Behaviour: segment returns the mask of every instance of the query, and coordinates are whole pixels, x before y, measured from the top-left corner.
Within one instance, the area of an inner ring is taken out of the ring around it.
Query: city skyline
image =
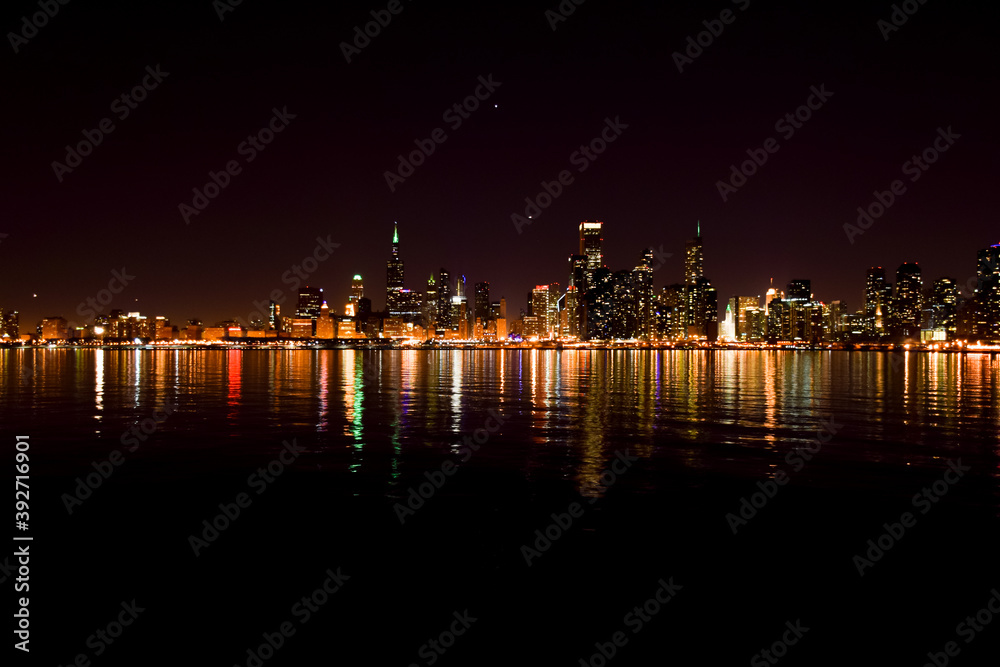
[[[768,292],[755,295],[744,292],[721,297],[704,273],[705,255],[700,219],[696,223],[696,234],[685,243],[683,277],[678,283],[657,285],[655,274],[671,255],[645,249],[635,269],[615,271],[604,262],[604,222],[584,220],[578,224],[578,250],[568,255],[566,283],[537,284],[526,296],[527,305],[516,318],[505,295],[491,302],[489,281],[476,281],[470,298],[466,275],[459,275],[452,291],[450,272],[442,267],[436,277],[432,272],[424,291],[407,287],[398,223],[394,221],[390,254],[386,267],[384,307],[364,295],[364,278],[354,273],[347,297],[331,305],[332,292],[316,285],[300,285],[287,299],[254,302],[259,308],[246,317],[219,318],[215,327],[240,326],[243,330],[269,328],[293,337],[320,338],[354,337],[344,326],[347,318],[381,317],[376,329],[368,329],[368,336],[396,335],[398,329],[385,325],[391,319],[418,325],[424,338],[447,338],[443,332],[452,327],[458,339],[504,339],[506,332],[526,337],[610,340],[614,339],[740,341],[788,340],[852,342],[835,334],[847,330],[887,342],[890,335],[920,341],[922,328],[948,329],[933,335],[933,340],[952,340],[957,334],[960,307],[996,287],[996,276],[1000,275],[1000,243],[977,251],[977,273],[965,280],[951,276],[924,277],[918,262],[903,262],[895,273],[895,287],[882,266],[868,268],[863,300],[854,308],[846,299],[816,299],[811,278],[789,278],[786,291],[771,280]],[[53,313],[37,323],[43,339],[58,338],[45,322],[67,321],[69,327],[107,326],[107,315],[141,312],[99,308],[99,301],[87,300],[98,317],[78,322]],[[1000,303],[985,301],[979,329],[966,321],[964,328],[987,340],[1000,339],[994,329],[1000,319]],[[18,309],[0,305],[5,340],[17,329]],[[203,326],[201,317],[173,319],[158,312],[156,326],[173,324],[176,338],[180,321]],[[316,324],[336,315],[343,323]],[[806,322],[795,312],[804,309],[813,322]],[[142,336],[160,339],[155,327]],[[153,324],[154,316],[148,312],[143,316]],[[277,323],[278,318],[298,318]],[[775,317],[775,304],[782,307]],[[356,324],[360,336],[364,326]]]

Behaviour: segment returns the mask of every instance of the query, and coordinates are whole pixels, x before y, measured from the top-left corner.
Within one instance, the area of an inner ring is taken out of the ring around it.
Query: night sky
[[[107,307],[207,322],[248,314],[276,288],[295,301],[284,273],[313,253],[318,235],[340,245],[307,281],[325,289],[332,308],[342,310],[353,273],[364,275],[366,293],[381,310],[394,220],[398,220],[408,288],[423,290],[429,274],[443,266],[470,283],[487,280],[514,318],[534,284],[567,281],[566,256],[576,251],[578,222],[603,219],[606,263],[612,269],[632,268],[647,245],[673,254],[655,274],[656,288],[682,280],[684,243],[701,219],[707,273],[723,300],[734,294],[763,294],[771,277],[782,287],[792,278],[810,278],[817,298],[859,308],[867,266],[919,261],[926,281],[948,274],[962,282],[975,272],[975,252],[1000,240],[995,217],[998,141],[996,127],[997,8],[928,1],[885,40],[877,22],[894,12],[889,1],[858,9],[831,2],[789,7],[764,2],[633,3],[587,0],[553,30],[545,14],[559,3],[440,5],[410,2],[348,63],[340,46],[388,3],[286,3],[246,0],[219,19],[218,3],[90,3],[71,1],[15,51],[8,33],[3,47],[4,139],[0,306],[20,309],[22,331],[51,314],[78,321],[77,304],[97,294],[122,267],[135,278]],[[724,203],[715,184],[772,136],[781,148]],[[907,189],[870,229],[850,243],[843,227],[897,178]],[[565,169],[574,182],[519,235],[510,219]],[[178,209],[233,159],[242,171],[187,225]],[[448,138],[392,192],[384,175],[438,127]],[[115,129],[60,182],[51,165],[108,117]],[[901,165],[934,142],[939,126],[961,137],[914,183]],[[238,146],[270,121],[275,107],[296,116],[250,163]],[[680,73],[673,57],[726,8],[734,18]],[[833,95],[788,139],[774,125],[822,85]],[[600,134],[608,117],[628,126],[582,173],[570,155]],[[456,129],[442,115],[490,76],[501,85]],[[125,118],[115,101],[157,67],[167,74]],[[39,11],[36,3],[18,0],[3,5],[3,32],[23,31],[22,17]]]

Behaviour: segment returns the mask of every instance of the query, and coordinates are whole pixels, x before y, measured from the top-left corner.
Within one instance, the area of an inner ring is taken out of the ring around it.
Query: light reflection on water
[[[845,426],[816,465],[875,462],[896,466],[919,465],[950,456],[979,457],[996,477],[1000,418],[998,359],[987,354],[743,351],[567,351],[541,350],[411,351],[103,350],[0,350],[0,400],[8,428],[59,429],[57,447],[109,450],[124,429],[168,402],[180,402],[181,410],[165,422],[152,446],[195,453],[211,452],[218,459],[263,451],[293,435],[322,457],[322,468],[373,476],[396,486],[460,449],[462,437],[482,427],[491,408],[504,415],[508,423],[476,456],[475,464],[519,470],[528,479],[554,475],[575,481],[582,492],[592,488],[619,448],[693,471],[721,470],[750,477],[772,468],[791,447],[809,442],[827,415]]]

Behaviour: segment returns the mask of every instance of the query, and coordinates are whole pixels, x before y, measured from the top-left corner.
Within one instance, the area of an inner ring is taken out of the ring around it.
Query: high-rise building
[[[954,339],[956,332],[958,307],[959,303],[959,293],[958,286],[954,279],[947,277],[943,277],[934,281],[928,300],[928,305],[925,310],[927,317],[926,328],[933,329],[944,329],[947,339]]]
[[[296,318],[308,318],[315,319],[319,317],[322,304],[324,302],[322,289],[305,286],[299,289],[298,299],[296,313]]]
[[[993,342],[1000,341],[1000,244],[995,244],[977,252],[977,285],[975,298],[972,307],[975,325],[973,331],[976,338]]]
[[[507,309],[505,297],[501,297],[498,308],[497,325],[497,340],[505,340],[509,333],[507,317]]]
[[[892,284],[886,281],[884,267],[872,267],[868,270],[863,311],[865,336],[870,339],[876,339],[886,334],[891,313],[892,303]]]
[[[490,314],[489,283],[484,281],[475,284],[475,294],[474,317],[482,321],[484,328],[490,319]]]
[[[424,294],[422,311],[424,324],[428,329],[428,337],[432,339],[434,332],[433,327],[438,320],[439,298],[437,285],[433,274],[430,274]]]
[[[358,305],[364,294],[364,290],[362,278],[361,274],[354,274],[352,281],[351,290],[348,303],[354,305],[356,310],[358,309]]]
[[[19,314],[17,310],[7,310],[0,307],[0,338],[9,342],[19,340]]]
[[[555,329],[557,321],[556,303],[549,285],[537,285],[532,292],[531,303],[531,310],[532,316],[538,318],[543,337],[548,337]]]
[[[399,252],[399,244],[398,225],[394,222],[394,230],[391,255],[387,262],[386,295],[386,308],[390,316],[402,316],[402,311],[400,300],[400,293],[404,288],[404,264]]]
[[[654,295],[653,264],[654,254],[652,248],[647,248],[640,259],[639,264],[632,270],[632,287],[635,306],[637,326],[637,338],[644,340],[654,340]]]
[[[922,315],[922,306],[923,286],[920,267],[915,263],[905,262],[898,268],[896,276],[896,286],[892,304],[892,318],[894,334],[906,338],[919,338]]]
[[[664,287],[658,297],[656,304],[656,327],[659,340],[683,340],[686,336],[686,285],[680,284],[675,284]]]
[[[812,301],[811,281],[807,279],[796,279],[789,282],[787,292],[787,300],[798,303],[806,303]]]
[[[588,221],[580,222],[579,229],[579,255],[586,256],[586,270],[591,274],[595,271],[603,266],[602,236],[603,222],[597,221],[592,222]]]
[[[452,329],[451,305],[452,291],[451,293],[450,274],[445,268],[440,268],[438,280],[438,307],[437,320],[439,328],[448,329]]]
[[[700,234],[700,221],[698,221],[696,237],[688,240],[685,250],[685,284],[692,285],[696,283],[698,279],[704,275],[704,255],[702,242],[702,238]]]
[[[735,296],[730,300],[734,310],[734,339],[745,342],[753,340],[751,322],[752,312],[760,309],[759,297],[747,296]]]
[[[268,321],[269,327],[273,330],[278,330],[280,327],[280,305],[274,301],[272,299],[269,304],[268,315]],[[189,321],[189,326],[201,326],[200,324],[196,325]]]
[[[568,262],[569,276],[568,286],[574,286],[581,293],[585,292],[587,287],[587,259],[585,255],[579,254],[574,254],[569,256]]]

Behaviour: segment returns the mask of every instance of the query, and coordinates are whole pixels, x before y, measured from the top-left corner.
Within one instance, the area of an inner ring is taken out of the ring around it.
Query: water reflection
[[[530,479],[555,474],[590,494],[618,449],[648,457],[665,457],[689,469],[768,468],[791,448],[809,441],[828,415],[846,426],[828,448],[840,458],[904,465],[986,448],[994,468],[1000,455],[997,434],[1000,417],[999,359],[986,354],[741,351],[502,350],[450,351],[289,351],[65,350],[0,350],[0,398],[9,422],[58,426],[65,434],[65,446],[95,438],[109,438],[170,400],[182,400],[191,407],[190,417],[172,417],[163,430],[198,437],[172,440],[172,447],[207,447],[218,441],[280,443],[285,437],[309,437],[327,466],[397,486],[426,470],[429,462],[453,454],[463,438],[483,426],[491,408],[509,420],[476,457],[475,465],[516,467]]]

